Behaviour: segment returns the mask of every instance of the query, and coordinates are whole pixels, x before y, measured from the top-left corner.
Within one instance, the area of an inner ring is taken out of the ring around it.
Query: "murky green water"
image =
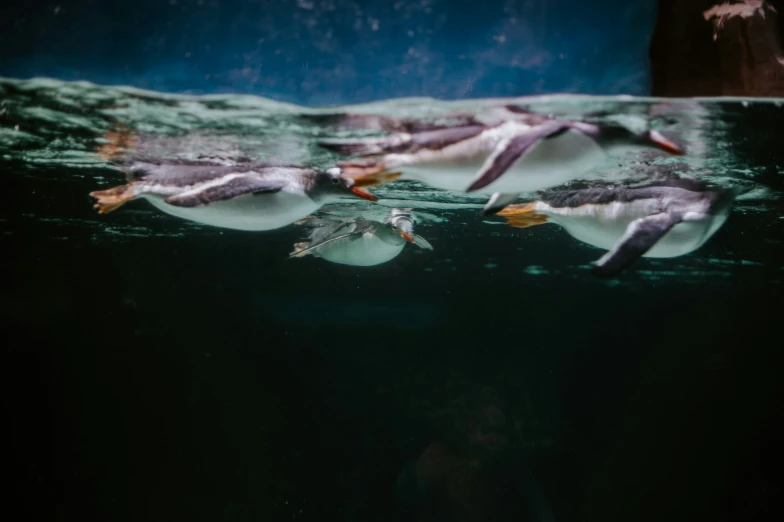
[[[105,519],[294,520],[731,520],[733,494],[771,503],[776,490],[767,467],[748,468],[755,459],[778,462],[766,424],[776,417],[781,356],[774,340],[781,302],[782,189],[784,100],[677,99],[565,96],[501,100],[558,117],[639,125],[645,121],[685,144],[687,156],[633,155],[591,173],[592,180],[643,182],[675,173],[741,191],[725,225],[697,252],[670,259],[641,259],[618,278],[596,279],[587,270],[604,251],[579,242],[554,225],[518,230],[480,212],[487,196],[440,191],[412,181],[372,188],[380,201],[323,206],[316,217],[382,219],[391,208],[413,208],[419,233],[433,245],[433,251],[408,246],[390,262],[372,267],[337,265],[317,258],[286,259],[306,234],[299,224],[258,234],[204,226],[162,213],[144,201],[133,201],[109,215],[96,214],[89,192],[123,183],[124,177],[102,154],[190,160],[204,156],[329,167],[340,158],[315,145],[320,138],[375,134],[371,131],[333,129],[302,116],[345,111],[434,119],[455,111],[480,112],[500,100],[442,101],[409,98],[351,107],[311,109],[248,96],[179,96],[79,83],[1,80],[0,85],[0,162],[3,179],[1,225],[6,277],[1,296],[4,329],[14,337],[5,366],[9,394],[28,390],[39,414],[18,407],[33,429],[15,428],[28,483],[61,483],[63,512],[95,513]],[[53,454],[34,450],[54,443]]]

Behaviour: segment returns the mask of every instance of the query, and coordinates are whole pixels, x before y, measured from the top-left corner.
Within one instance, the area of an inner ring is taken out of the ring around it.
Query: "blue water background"
[[[656,1],[586,0],[515,1],[503,0],[396,0],[371,2],[359,0],[145,0],[120,2],[65,0],[61,2],[7,2],[0,10],[0,76],[23,78],[41,76],[183,93],[249,93],[307,105],[351,103],[405,96],[431,96],[444,99],[525,95],[557,92],[646,95],[650,90],[648,44],[656,19]]]

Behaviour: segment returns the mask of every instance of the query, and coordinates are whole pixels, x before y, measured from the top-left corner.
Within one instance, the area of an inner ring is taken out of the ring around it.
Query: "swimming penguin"
[[[636,133],[618,124],[597,124],[575,121],[552,119],[541,115],[507,110],[509,117],[494,124],[465,124],[415,132],[396,132],[383,137],[348,141],[321,141],[320,146],[344,154],[362,158],[340,163],[346,175],[356,179],[391,169],[402,172],[402,179],[414,179],[440,189],[457,191],[493,193],[484,210],[486,214],[495,213],[515,200],[520,192],[529,192],[553,187],[582,176],[586,172],[600,165],[609,156],[615,156],[635,149],[654,148],[676,155],[683,155],[682,149],[654,129]]]
[[[554,191],[543,194],[541,199],[530,203],[510,205],[497,214],[506,218],[509,225],[520,228],[551,222],[561,225],[573,238],[609,251],[596,262],[592,272],[599,276],[610,276],[618,274],[640,257],[664,258],[681,256],[700,248],[724,223],[737,194],[735,190],[711,189],[699,180],[685,179],[674,179],[635,188],[591,188],[578,190]]]
[[[449,112],[431,116],[426,119],[403,117],[395,117],[378,114],[344,112],[303,114],[298,117],[308,122],[341,130],[360,130],[413,133],[425,131],[439,130],[457,126],[478,125],[495,125],[504,121],[512,119],[523,122],[540,122],[544,116],[513,105],[494,105],[480,108],[476,113],[462,112]]]
[[[319,209],[323,204],[346,197],[356,196],[371,201],[377,200],[372,194],[359,188],[382,182],[388,177],[356,181],[342,176],[339,167],[321,171],[295,166],[272,166],[258,163],[228,164],[218,162],[162,161],[136,161],[121,167],[127,174],[129,183],[104,190],[91,192],[90,195],[98,200],[95,206],[101,214],[110,212],[133,198],[142,197],[166,213],[207,225],[249,231],[271,230],[285,226]]]
[[[353,113],[323,113],[321,114],[301,114],[298,118],[310,123],[341,130],[360,130],[394,132],[417,132],[440,129],[448,126],[476,124],[482,124],[472,114],[462,113],[453,113],[447,114],[433,122],[412,118],[399,118],[375,114]]]
[[[396,257],[409,241],[422,249],[433,250],[431,243],[413,232],[414,220],[410,209],[392,209],[383,222],[360,219],[353,219],[342,222],[323,220],[307,220],[314,229],[309,242],[296,243],[294,250],[289,257],[303,257],[307,255],[313,255],[334,263],[358,266],[372,266],[384,263]]]

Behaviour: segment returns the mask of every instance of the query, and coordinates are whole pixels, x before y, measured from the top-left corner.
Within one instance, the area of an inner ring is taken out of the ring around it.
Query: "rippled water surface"
[[[8,218],[6,234],[20,233],[16,226],[34,224],[55,238],[76,226],[97,241],[122,241],[162,235],[219,234],[223,232],[162,215],[145,202],[135,202],[114,215],[105,217],[88,212],[87,192],[121,183],[125,178],[106,160],[115,157],[190,159],[211,156],[240,161],[248,160],[328,168],[341,158],[315,145],[322,138],[380,135],[372,130],[340,130],[306,117],[314,114],[353,112],[437,121],[455,111],[479,114],[500,103],[514,103],[532,112],[597,122],[616,121],[638,129],[650,118],[652,127],[664,131],[686,143],[687,157],[675,158],[655,153],[629,155],[617,164],[603,165],[584,179],[649,181],[672,173],[705,180],[722,187],[738,187],[743,191],[733,213],[768,231],[766,244],[774,245],[782,223],[778,216],[781,158],[774,128],[784,109],[780,100],[704,99],[674,100],[622,97],[553,96],[500,100],[440,101],[429,99],[400,99],[348,107],[306,108],[251,96],[182,96],[51,80],[1,81],[0,148],[7,176],[38,194],[34,197],[20,196],[20,213]],[[445,192],[409,180],[375,188],[378,204],[327,205],[319,215],[382,217],[388,207],[413,207],[424,229],[435,226],[457,238],[467,228],[484,239],[489,254],[494,242],[515,241],[525,253],[515,257],[514,264],[524,266],[523,276],[566,271],[577,277],[588,256],[576,255],[556,270],[529,268],[537,265],[525,246],[530,234],[569,242],[556,227],[526,231],[505,230],[500,219],[479,217],[486,195]],[[710,245],[697,254],[673,260],[641,262],[643,277],[727,275],[730,266],[756,267],[766,263],[758,248],[748,253]],[[64,201],[60,191],[66,187],[83,190]],[[47,212],[52,197],[57,199],[57,212]],[[503,265],[491,256],[486,260],[489,266]],[[437,252],[428,266],[444,254]]]

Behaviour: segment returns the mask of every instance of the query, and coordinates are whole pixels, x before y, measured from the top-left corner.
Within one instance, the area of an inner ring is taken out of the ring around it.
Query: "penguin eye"
[[[338,178],[332,178],[332,184],[335,185],[339,185],[341,182],[342,181]]]

